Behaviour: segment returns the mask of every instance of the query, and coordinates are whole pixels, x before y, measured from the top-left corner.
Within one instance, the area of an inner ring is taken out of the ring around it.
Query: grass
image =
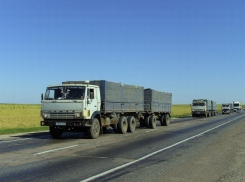
[[[48,127],[41,127],[39,122],[43,119],[40,117],[40,113],[41,105],[34,105],[14,104],[0,104],[0,134],[20,133],[23,132],[39,131],[48,129]]]
[[[32,132],[39,131],[48,130],[48,127],[42,127],[40,126],[40,122],[42,119],[40,115],[40,113],[41,105],[17,104],[0,104],[0,134],[10,134],[15,133]],[[176,117],[181,118],[179,117],[184,117],[191,116],[191,108],[189,104],[184,104],[186,105],[172,105],[172,114],[171,116],[172,118]],[[221,105],[217,105],[217,112],[221,112]]]

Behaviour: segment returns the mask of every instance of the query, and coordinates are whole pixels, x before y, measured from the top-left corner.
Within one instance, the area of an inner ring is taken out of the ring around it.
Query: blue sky
[[[173,94],[173,104],[189,104],[194,99],[204,98],[213,100],[218,103],[231,102],[235,100],[245,102],[245,87],[244,83],[245,65],[245,0],[239,0],[121,0],[54,0],[50,1],[46,0],[14,0],[8,1],[0,0],[0,80],[1,94],[0,103],[11,103],[40,104],[40,95],[45,92],[46,86],[69,80],[99,80],[104,79],[110,81],[141,86],[171,93]]]

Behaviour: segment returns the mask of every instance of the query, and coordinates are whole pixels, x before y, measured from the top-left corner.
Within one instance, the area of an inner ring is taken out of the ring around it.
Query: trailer
[[[170,93],[162,92],[148,88],[149,89],[144,89],[144,111],[143,115],[145,119],[143,122],[141,119],[141,125],[144,126],[154,128],[156,127],[156,117],[159,119],[161,126],[168,126],[170,122],[171,117],[172,105],[172,94]]]
[[[209,117],[210,116],[215,116],[216,114],[216,102],[211,100],[203,99],[194,99],[191,105],[191,109],[192,117],[201,116]]]
[[[63,132],[78,131],[87,132],[89,137],[94,139],[98,137],[100,133],[106,132],[107,128],[112,127],[115,133],[119,133],[134,132],[139,123],[143,126],[155,129],[157,120],[159,118],[161,125],[169,125],[171,114],[172,94],[160,92],[150,89],[145,89],[141,86],[132,85],[128,85],[120,83],[111,82],[104,80],[93,80],[91,81],[68,81],[64,82],[60,85],[48,86],[45,95],[42,95],[42,102],[41,115],[43,119],[40,123],[41,126],[49,126],[51,136],[54,138],[60,138]]]

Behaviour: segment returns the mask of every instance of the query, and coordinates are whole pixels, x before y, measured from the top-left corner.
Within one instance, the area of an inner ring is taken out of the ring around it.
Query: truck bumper
[[[90,120],[74,120],[76,121],[72,120],[73,121],[69,120],[43,120],[45,121],[40,121],[40,125],[43,126],[57,126],[66,128],[67,126],[67,128],[72,127],[91,127],[91,125]]]
[[[192,115],[205,115],[206,114],[205,111],[192,111]]]

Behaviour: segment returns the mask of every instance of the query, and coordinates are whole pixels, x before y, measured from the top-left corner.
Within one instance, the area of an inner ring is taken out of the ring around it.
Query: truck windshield
[[[223,103],[222,107],[229,107],[231,105],[224,105]]]
[[[234,104],[234,106],[239,106],[239,104]]]
[[[45,94],[45,100],[79,100],[83,100],[84,98],[85,91],[85,87],[79,86],[58,86],[54,87],[48,87]]]
[[[193,106],[205,106],[205,103],[193,103]]]

